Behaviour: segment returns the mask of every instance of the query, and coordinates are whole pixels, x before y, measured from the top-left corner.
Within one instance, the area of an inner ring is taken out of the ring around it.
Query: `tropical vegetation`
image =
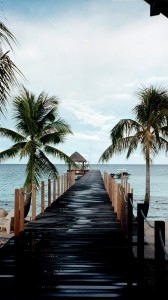
[[[99,159],[99,162],[106,162],[110,160],[115,154],[120,154],[127,150],[126,158],[128,159],[135,150],[139,147],[141,150],[141,152],[144,157],[146,165],[146,183],[145,188],[144,209],[144,213],[147,217],[150,203],[150,165],[155,155],[157,155],[160,150],[165,151],[166,154],[168,150],[168,93],[166,89],[160,86],[160,87],[151,86],[149,87],[141,86],[135,93],[139,100],[139,103],[134,107],[132,112],[135,114],[135,119],[121,119],[112,129],[110,133],[111,144],[102,154]]]
[[[17,75],[21,75],[23,76],[22,72],[21,72],[11,59],[9,55],[9,51],[11,50],[13,51],[12,43],[17,44],[17,40],[16,39],[9,29],[6,27],[4,23],[0,22],[0,115],[3,116],[6,110],[6,106],[9,101],[9,97],[14,87],[19,86],[18,80],[17,79]],[[5,53],[4,51],[2,45],[9,47],[9,48]]]
[[[54,96],[50,96],[44,92],[41,92],[37,97],[23,86],[20,94],[15,97],[13,103],[13,118],[15,122],[16,131],[6,128],[0,128],[0,136],[10,138],[14,143],[10,148],[0,152],[0,162],[5,161],[10,158],[13,158],[19,155],[20,159],[27,158],[26,177],[24,184],[25,188],[27,188],[27,195],[25,202],[25,218],[29,212],[31,201],[31,192],[32,184],[35,183],[38,187],[40,178],[44,173],[53,178],[57,176],[58,172],[56,166],[51,161],[47,155],[51,155],[65,161],[66,163],[77,166],[72,159],[63,152],[56,148],[54,146],[64,142],[65,138],[68,134],[73,134],[67,122],[58,116],[58,108],[59,100]]]

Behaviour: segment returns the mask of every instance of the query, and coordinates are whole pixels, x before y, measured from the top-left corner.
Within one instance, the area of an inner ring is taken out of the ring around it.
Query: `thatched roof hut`
[[[69,157],[75,162],[81,163],[79,162],[83,163],[87,162],[85,158],[79,153],[77,152],[75,152]]]
[[[81,171],[82,173],[83,174],[84,174],[86,170],[86,165],[84,164],[88,162],[87,161],[80,153],[76,152],[74,152],[70,157],[76,164],[77,162],[78,168],[76,168],[76,171],[77,172],[79,173]],[[69,169],[70,171],[70,167],[69,165]],[[79,171],[77,171],[77,170],[81,170]]]

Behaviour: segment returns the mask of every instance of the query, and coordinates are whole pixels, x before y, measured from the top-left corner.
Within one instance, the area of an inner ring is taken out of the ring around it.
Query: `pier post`
[[[132,243],[133,227],[133,205],[132,207],[133,199],[133,195],[130,193],[126,194],[128,195],[127,199],[128,203],[127,201],[128,205],[127,209],[128,211],[127,216],[128,220],[127,218],[127,222],[128,226],[127,224],[128,240],[128,246],[131,251],[132,251]]]
[[[48,206],[51,206],[51,179],[48,179]]]
[[[54,178],[53,183],[53,201],[57,200],[56,199],[56,178]]]
[[[142,282],[144,278],[144,218],[142,214],[144,208],[144,204],[137,204],[137,258],[139,269],[139,281]]]
[[[15,193],[14,206],[14,236],[19,236],[19,189],[15,189]]]
[[[32,220],[35,220],[36,216],[36,184],[32,184]]]
[[[44,181],[42,181],[41,184],[41,213],[44,213],[44,194],[45,196],[44,191]]]
[[[165,270],[166,272],[165,265],[165,254],[164,250],[165,244],[165,222],[163,221],[155,221],[155,258],[156,276],[156,285],[159,292],[160,288],[162,291],[165,287]]]
[[[58,188],[57,186],[58,193],[57,198],[61,197],[60,196],[60,176],[57,177]]]
[[[20,204],[20,224],[19,228],[20,227],[19,231],[22,232],[24,232],[24,188],[21,188],[20,191],[20,202],[19,200]]]

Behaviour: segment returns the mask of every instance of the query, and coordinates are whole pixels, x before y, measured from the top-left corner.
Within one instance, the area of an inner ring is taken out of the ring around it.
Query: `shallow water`
[[[151,165],[151,198],[150,207],[149,211],[148,218],[153,219],[157,219],[168,220],[168,165]],[[16,188],[20,188],[23,186],[25,178],[25,171],[26,165],[20,164],[0,164],[0,207],[4,208],[8,211],[13,210],[14,202],[14,192]],[[125,168],[130,174],[128,181],[133,189],[134,200],[135,214],[136,212],[136,207],[137,203],[143,203],[144,196],[145,192],[145,165],[123,165],[101,164],[90,165],[90,168],[96,168],[100,170],[103,176],[105,171],[109,173],[115,173],[115,170]],[[56,165],[60,175],[65,174],[67,170],[67,165],[63,164],[58,164],[60,165]],[[37,204],[37,215],[40,211],[40,200]],[[48,176],[42,178],[47,184]],[[37,199],[39,196],[39,192],[37,192]],[[45,207],[48,205],[45,203]]]

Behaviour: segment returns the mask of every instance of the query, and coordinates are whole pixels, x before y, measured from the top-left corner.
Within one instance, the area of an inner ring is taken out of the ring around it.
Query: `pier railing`
[[[124,175],[119,182],[114,178],[106,172],[104,172],[104,183],[106,190],[108,194],[113,208],[115,213],[116,213],[117,220],[119,220],[121,224],[121,227],[126,230],[126,229],[128,226],[127,218],[128,202],[127,203],[128,194],[134,195],[133,194],[133,190],[130,185],[127,178]]]
[[[153,256],[154,260],[155,282],[155,286],[158,291],[160,290],[165,291],[166,294],[168,292],[166,284],[166,279],[168,270],[166,264],[167,259],[168,261],[168,253],[167,251],[165,241],[166,243],[165,234],[165,221],[161,220],[157,220],[153,222],[150,221],[145,217],[144,212],[144,208],[145,208],[144,204],[137,204],[137,256],[139,267],[139,272],[140,280],[143,280],[144,274],[143,270],[145,254],[145,247],[148,247],[148,243],[145,239],[144,225],[145,221],[147,225],[151,230],[152,232],[153,242],[154,250],[153,248],[154,254]]]
[[[155,266],[156,282],[159,287],[165,287],[163,284],[165,279],[166,261],[168,258],[168,254],[165,245],[165,221],[155,221],[153,227],[144,215],[144,205],[138,202],[137,207],[134,207],[133,198],[133,190],[130,186],[126,177],[121,178],[120,182],[116,180],[106,172],[104,172],[104,184],[110,199],[113,208],[117,218],[120,222],[121,228],[125,231],[128,238],[128,246],[137,258],[139,269],[139,274],[140,280],[143,280],[144,273],[144,262],[145,256],[144,254],[146,245],[145,244],[145,236],[144,227],[145,221],[154,230],[154,256]],[[43,180],[41,183],[40,191],[41,195],[41,213],[43,213],[45,209],[45,202],[47,207],[58,198],[75,183],[75,176],[74,172],[68,172],[68,173],[51,180],[50,178],[46,184]],[[14,234],[17,238],[24,230],[25,223],[24,214],[24,200],[26,196],[26,192],[24,188],[15,189],[14,214]],[[31,194],[32,200],[31,215],[28,220],[35,220],[36,216],[36,194],[37,190],[35,185],[33,184]],[[137,213],[135,216],[133,213],[133,208]]]
[[[166,287],[165,280],[167,275],[166,274],[166,260],[168,260],[168,253],[165,246],[165,221],[153,221],[154,225],[145,217],[144,213],[144,204],[138,202],[136,208],[133,204],[133,190],[128,182],[128,178],[122,178],[120,183],[112,177],[106,172],[104,172],[104,184],[110,199],[113,208],[117,218],[120,221],[121,227],[126,232],[128,239],[128,245],[130,249],[134,254],[137,258],[139,269],[139,281],[143,283],[144,277],[145,246],[146,248],[148,243],[145,240],[145,233],[144,229],[145,223],[151,228],[153,229],[153,246],[154,256],[155,282],[155,286],[158,290],[162,289],[162,292]],[[137,213],[135,216],[133,213],[133,208]],[[133,251],[133,246],[134,248],[135,251]]]
[[[46,207],[49,207],[54,200],[55,202],[57,198],[58,198],[75,183],[75,173],[72,171],[57,177],[57,178],[52,179],[48,178],[47,184],[45,181],[41,181],[40,189],[38,192],[40,199],[38,205],[40,205],[40,212],[43,213]],[[27,194],[26,190],[23,188],[17,188],[19,189],[15,189],[14,204],[14,222],[13,226],[14,232],[14,236],[17,236],[21,234],[24,230],[25,223],[24,212],[24,204],[25,198]],[[36,217],[37,207],[37,188],[35,184],[32,184],[32,190],[28,193],[31,193],[31,214],[27,217],[27,221],[34,221]]]

